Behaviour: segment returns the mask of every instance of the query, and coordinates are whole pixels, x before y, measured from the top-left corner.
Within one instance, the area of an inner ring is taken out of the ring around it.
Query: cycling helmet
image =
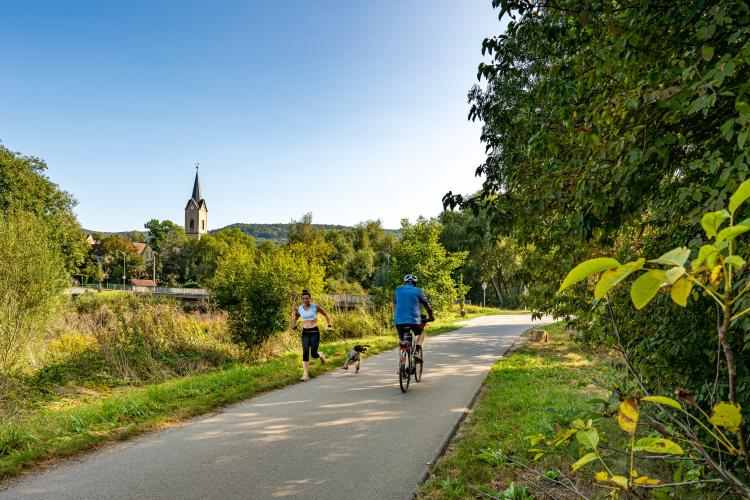
[[[407,283],[416,283],[418,280],[416,275],[412,274],[408,274],[404,276],[403,281]]]

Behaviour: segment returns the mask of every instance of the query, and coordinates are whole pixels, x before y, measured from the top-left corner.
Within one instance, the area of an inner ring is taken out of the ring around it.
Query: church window
[[[192,219],[190,219],[190,223],[189,226],[191,230],[194,229],[194,220]]]
[[[205,230],[205,220],[201,221],[201,229],[204,230]]]

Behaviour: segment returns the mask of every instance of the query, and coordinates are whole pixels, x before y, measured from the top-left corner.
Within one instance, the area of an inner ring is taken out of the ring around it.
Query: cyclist
[[[424,325],[426,321],[434,321],[434,315],[433,310],[423,290],[416,286],[417,280],[417,276],[412,274],[407,274],[404,278],[405,284],[396,288],[394,296],[394,304],[395,308],[394,319],[394,323],[397,329],[400,341],[403,341],[406,334],[411,331],[418,335],[416,350],[414,356],[417,361],[421,362],[422,347],[424,340]],[[421,316],[421,309],[422,305],[426,309],[428,316],[425,322]]]

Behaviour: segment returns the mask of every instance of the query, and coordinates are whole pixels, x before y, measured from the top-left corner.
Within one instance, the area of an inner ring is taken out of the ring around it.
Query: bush
[[[47,227],[34,216],[22,212],[0,217],[0,371],[9,371],[17,366],[25,354],[32,352],[32,344],[41,338],[40,332],[44,332],[53,318],[61,301],[63,289],[69,281],[61,252],[52,241]]]
[[[178,302],[167,299],[153,300],[154,297],[117,293],[94,299],[87,297],[83,303],[76,303],[58,327],[58,333],[47,343],[46,366],[37,376],[42,384],[60,383],[71,380],[97,380],[109,384],[114,380],[133,381],[146,381],[202,371],[240,359],[242,352],[232,341],[228,331],[226,314],[212,313],[210,318],[204,314],[184,312]]]
[[[362,308],[351,311],[337,312],[331,313],[334,327],[332,331],[323,333],[323,340],[334,340],[346,338],[355,338],[373,335],[381,335],[387,332],[388,326],[388,322],[383,321],[383,315],[376,310]]]
[[[258,256],[257,260],[248,252],[243,249],[236,249],[220,261],[212,291],[219,305],[229,312],[230,329],[234,338],[251,349],[258,346],[276,332],[286,330],[290,324],[292,309],[302,289],[306,287],[313,295],[322,291],[324,270],[319,264],[307,259],[301,254],[295,255],[283,250],[273,250]]]

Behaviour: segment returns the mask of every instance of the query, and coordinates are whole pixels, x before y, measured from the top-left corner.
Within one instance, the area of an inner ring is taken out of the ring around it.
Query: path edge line
[[[417,495],[417,488],[425,483],[432,471],[437,461],[442,458],[468,416],[472,411],[481,393],[485,386],[485,381],[491,370],[488,370],[480,385],[473,395],[466,408],[453,427],[447,434],[439,448],[437,455],[433,458],[420,477],[415,488],[410,498],[415,499]],[[524,346],[529,343],[529,338],[522,336],[530,331],[537,329],[539,327],[535,326],[520,333],[509,347],[497,357],[493,364],[510,353]]]

